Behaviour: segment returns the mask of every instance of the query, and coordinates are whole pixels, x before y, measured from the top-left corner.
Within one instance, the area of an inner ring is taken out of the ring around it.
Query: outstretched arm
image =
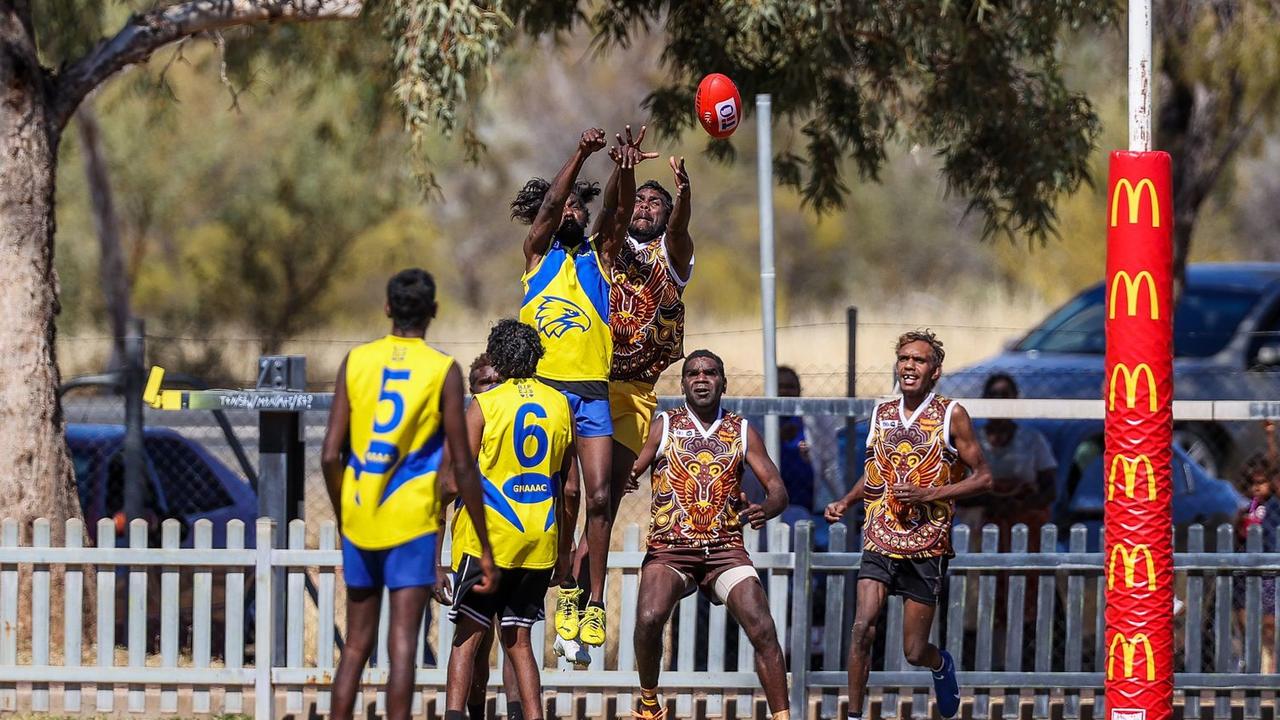
[[[788,494],[777,467],[769,456],[763,440],[754,427],[748,426],[747,449],[746,459],[749,466],[764,488],[766,495],[763,505],[749,504],[742,514],[743,520],[749,522],[751,526],[758,529],[764,525],[766,521],[779,515],[785,509],[789,502]]]
[[[634,168],[642,161],[658,157],[657,153],[641,151],[640,146],[648,126],[642,126],[638,134],[633,138],[629,124],[625,129],[626,139],[620,134],[615,135],[619,144],[610,150],[610,157],[615,163],[615,171],[610,179],[614,186],[605,190],[606,198],[613,197],[613,209],[608,218],[602,220],[600,228],[600,251],[605,267],[611,267],[621,245],[625,240],[634,210],[636,186]]]
[[[524,250],[527,273],[546,252],[550,245],[552,237],[562,221],[564,206],[574,186],[579,172],[587,157],[605,146],[604,130],[594,127],[583,132],[573,153],[552,180],[529,230],[524,243]]]
[[[673,206],[668,220],[665,243],[668,255],[679,277],[685,280],[689,278],[690,264],[693,258],[694,248],[688,229],[691,212],[691,197],[690,182],[684,163],[684,158],[670,157],[669,163],[673,171],[676,191],[673,200]]]

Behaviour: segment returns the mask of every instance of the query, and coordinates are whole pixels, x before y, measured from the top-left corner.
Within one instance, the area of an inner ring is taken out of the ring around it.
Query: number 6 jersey
[[[346,360],[345,384],[350,403],[349,454],[342,485],[342,533],[359,548],[375,550],[393,547],[438,530],[437,479],[444,442],[440,406],[443,383],[453,359],[428,346],[423,339],[390,335],[352,349]]]
[[[483,490],[486,524],[495,563],[502,568],[544,569],[554,567],[557,557],[558,525],[557,521],[563,460],[572,440],[573,417],[564,394],[534,379],[509,379],[497,387],[474,397],[485,419],[478,460],[478,469]],[[452,556],[454,567],[458,567],[463,553],[480,556],[481,548],[469,515],[460,510],[454,514]]]

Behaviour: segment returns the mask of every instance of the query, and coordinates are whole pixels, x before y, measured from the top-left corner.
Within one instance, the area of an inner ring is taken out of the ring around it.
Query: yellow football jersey
[[[342,484],[342,532],[353,544],[364,549],[386,549],[438,530],[437,479],[444,443],[440,406],[443,382],[454,360],[427,345],[422,339],[390,336],[353,348],[346,361],[346,388],[350,402],[349,457]]]
[[[601,264],[597,237],[593,236],[571,249],[554,239],[548,252],[536,266],[522,277],[524,293],[519,319],[537,329],[545,350],[537,371],[540,377],[562,381],[608,381],[612,359],[612,334],[609,324],[609,274]]]
[[[483,490],[486,524],[495,562],[499,567],[510,568],[543,569],[553,567],[556,561],[558,532],[557,511],[560,502],[561,470],[565,454],[571,443],[573,418],[567,401],[562,393],[534,379],[509,380],[473,398],[479,405],[485,419],[478,460],[478,469]],[[452,557],[454,567],[458,567],[463,553],[480,556],[481,548],[469,515],[460,507],[455,512],[452,531]]]

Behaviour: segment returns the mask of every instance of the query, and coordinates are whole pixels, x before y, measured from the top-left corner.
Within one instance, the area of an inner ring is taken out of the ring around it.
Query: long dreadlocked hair
[[[550,186],[548,181],[538,176],[529,180],[517,194],[515,198],[511,203],[511,218],[527,225],[533,222]],[[577,181],[572,191],[577,196],[585,211],[587,222],[591,222],[588,205],[602,192],[597,182]]]

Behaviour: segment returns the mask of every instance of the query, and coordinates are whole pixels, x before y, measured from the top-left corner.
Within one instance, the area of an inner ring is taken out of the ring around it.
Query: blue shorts
[[[408,587],[433,586],[436,579],[436,553],[437,533],[428,533],[398,546],[379,550],[360,549],[344,537],[342,541],[343,570],[346,586],[353,588],[379,588],[384,586],[393,590]]]
[[[588,399],[569,391],[560,389],[568,400],[575,423],[575,433],[578,438],[588,438],[609,436],[613,434],[612,414],[609,399]]]

